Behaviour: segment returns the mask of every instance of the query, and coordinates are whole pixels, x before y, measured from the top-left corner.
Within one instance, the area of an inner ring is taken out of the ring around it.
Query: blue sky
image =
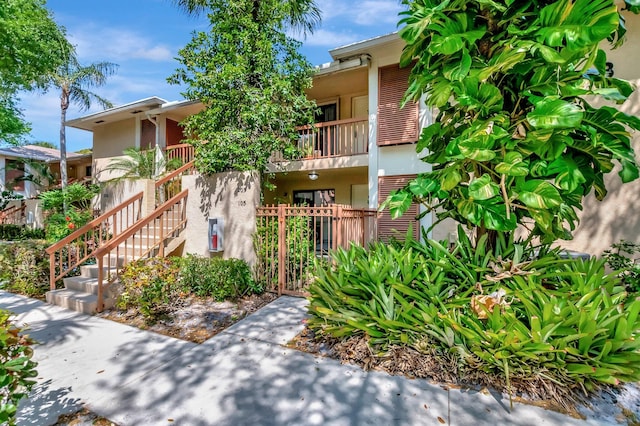
[[[177,67],[176,57],[178,50],[190,40],[192,30],[206,30],[206,20],[187,16],[175,7],[171,0],[47,0],[47,8],[53,12],[55,20],[66,28],[69,39],[76,46],[81,63],[108,61],[119,65],[116,75],[110,78],[108,84],[94,91],[118,105],[151,96],[158,96],[171,101],[182,99],[180,87],[167,84],[166,79]],[[395,31],[401,6],[399,0],[315,0],[324,13],[321,27],[304,41],[302,51],[314,66],[330,61],[329,49]],[[31,141],[49,141],[57,144],[59,140],[59,101],[57,92],[53,91],[45,94],[29,93],[23,94],[21,105],[26,119],[32,123],[32,133],[27,139]],[[91,133],[74,129],[67,128],[67,144],[70,151],[91,147]],[[67,117],[72,118],[85,114],[71,107]]]

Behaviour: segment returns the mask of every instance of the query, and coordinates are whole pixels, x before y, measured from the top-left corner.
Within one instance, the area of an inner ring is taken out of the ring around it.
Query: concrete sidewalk
[[[156,334],[106,320],[75,313],[31,299],[0,291],[0,306],[18,314],[18,323],[29,323],[32,336],[41,343],[35,349],[40,381],[28,400],[20,406],[18,425],[45,425],[54,423],[60,413],[74,412],[86,404],[90,410],[121,425],[438,425],[443,421],[448,425],[573,425],[604,424],[600,422],[578,420],[532,406],[517,404],[510,411],[509,401],[501,396],[462,390],[447,390],[422,380],[393,376],[378,372],[364,372],[359,368],[282,347],[303,328],[307,302],[302,299],[282,297],[204,343],[199,345]]]

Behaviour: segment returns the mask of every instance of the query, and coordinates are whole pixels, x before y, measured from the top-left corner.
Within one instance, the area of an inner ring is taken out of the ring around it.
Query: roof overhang
[[[357,42],[333,49],[329,51],[330,54],[335,61],[343,60],[349,58],[368,53],[368,50],[374,47],[401,40],[397,31],[392,33]]]
[[[124,120],[157,108],[168,102],[160,97],[151,97],[133,102],[76,118],[65,122],[67,126],[79,129],[93,131],[96,127],[107,123],[111,123]]]

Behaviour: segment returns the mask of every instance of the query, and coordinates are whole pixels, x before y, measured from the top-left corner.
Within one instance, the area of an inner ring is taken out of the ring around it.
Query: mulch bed
[[[96,315],[103,318],[161,334],[196,343],[201,343],[209,339],[238,321],[276,299],[277,295],[270,293],[262,293],[264,294],[247,296],[236,301],[217,302],[209,298],[200,298],[192,295],[185,298],[177,309],[151,323],[143,317],[137,309],[133,308],[126,310],[110,309]]]

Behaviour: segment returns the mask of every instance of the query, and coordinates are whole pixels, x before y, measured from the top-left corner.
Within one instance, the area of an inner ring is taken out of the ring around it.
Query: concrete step
[[[66,289],[48,291],[45,296],[47,302],[67,309],[87,314],[93,314],[96,312],[97,304],[97,295]],[[105,309],[112,307],[115,303],[115,299],[111,298],[104,298],[104,305]]]
[[[65,289],[82,293],[87,293],[95,295],[99,294],[98,293],[98,282],[97,278],[89,277],[76,276],[72,277],[66,277],[62,279],[65,285]],[[110,283],[105,282],[103,285],[103,293],[105,297],[114,297],[110,291],[111,287]]]

